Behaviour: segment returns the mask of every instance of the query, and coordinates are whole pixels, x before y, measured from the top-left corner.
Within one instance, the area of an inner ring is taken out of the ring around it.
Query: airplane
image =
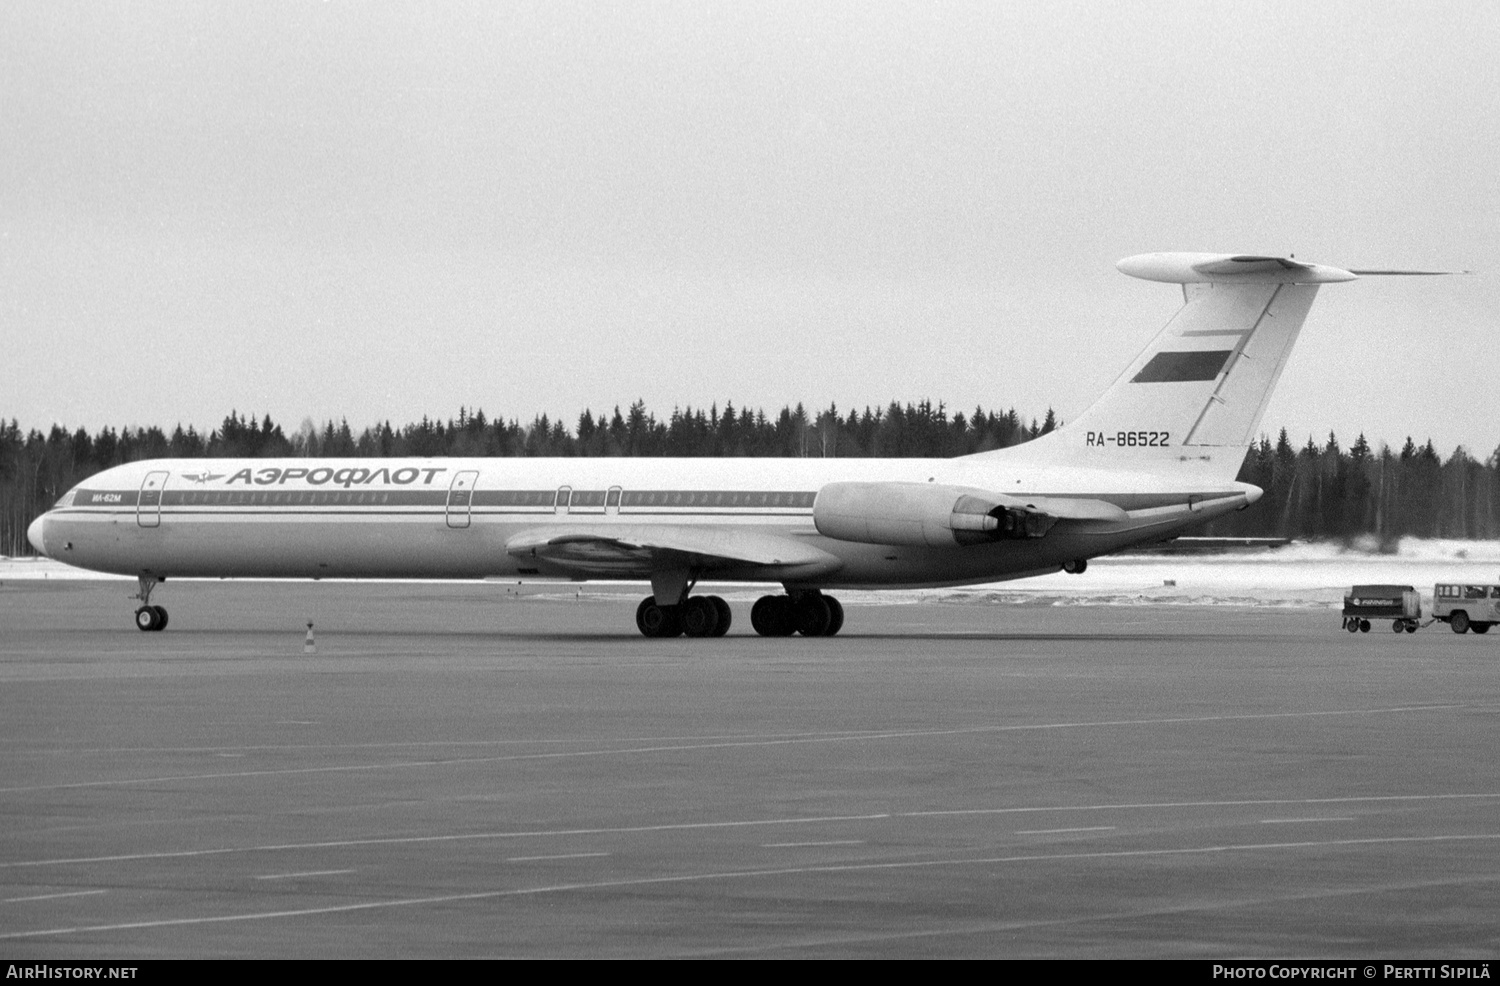
[[[37,552],[81,568],[138,578],[136,627],[159,632],[169,623],[166,609],[150,602],[153,589],[170,578],[475,579],[649,580],[652,592],[636,608],[637,630],[652,638],[723,636],[733,613],[721,596],[693,594],[700,579],[779,585],[752,606],[749,623],[761,636],[833,636],[844,626],[844,611],[833,590],[954,586],[1084,570],[1092,557],[1169,539],[1258,501],[1263,490],[1234,480],[1319,287],[1365,275],[1448,273],[1432,271],[1351,271],[1278,257],[1195,253],[1154,253],[1127,257],[1116,265],[1127,276],[1180,285],[1185,304],[1095,403],[1074,420],[1025,444],[948,459],[461,458],[145,460],[108,469],[80,483],[28,527]]]

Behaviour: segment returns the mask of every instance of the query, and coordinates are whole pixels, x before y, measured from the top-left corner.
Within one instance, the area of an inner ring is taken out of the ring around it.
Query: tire
[[[759,599],[752,609],[751,618],[752,627],[762,636],[777,637],[788,636],[795,632],[796,628],[791,600],[786,596],[764,596]]]
[[[1400,633],[1406,628],[1402,620],[1395,620],[1392,624],[1392,631],[1395,633]]]
[[[787,637],[793,635],[797,629],[795,606],[789,596],[783,595],[775,598],[772,611],[773,617],[774,636]]]
[[[664,617],[660,630],[656,636],[663,639],[674,638],[683,634],[682,606],[671,606],[669,607],[658,607]]]
[[[158,617],[158,623],[153,629],[157,631],[161,631],[165,630],[168,624],[169,617],[167,612],[162,606],[154,606],[150,607],[155,611]]]
[[[770,625],[770,611],[774,597],[770,596],[762,596],[753,604],[750,617],[752,628],[758,635],[771,636]]]
[[[1353,633],[1358,632],[1358,619],[1349,618],[1345,620],[1344,627],[1348,632]]]
[[[825,636],[832,621],[832,612],[825,597],[818,593],[811,593],[804,596],[794,604],[795,631],[806,637]]]
[[[1406,625],[1405,629],[1408,634],[1413,634],[1417,632],[1418,628],[1418,624],[1414,622],[1411,622]]]
[[[830,610],[831,618],[829,627],[825,632],[825,636],[834,636],[838,634],[844,623],[844,609],[841,604],[836,598],[829,596],[824,596]]]
[[[1454,611],[1450,617],[1450,629],[1456,634],[1462,634],[1468,631],[1470,624],[1469,617],[1465,611]]]
[[[138,629],[144,632],[149,632],[157,629],[159,619],[153,607],[143,606],[135,611],[135,623]]]
[[[713,636],[719,621],[719,610],[708,597],[691,597],[680,607],[682,628],[686,636],[697,638]]]
[[[1476,622],[1471,624],[1472,633],[1483,634],[1487,633],[1493,624],[1488,622]]]
[[[720,597],[716,596],[707,597],[715,607],[718,613],[718,623],[712,636],[721,637],[727,634],[732,622],[732,611],[728,603]]]
[[[1371,627],[1370,621],[1362,618],[1359,622],[1359,631],[1363,633],[1368,633]]]
[[[669,638],[679,636],[683,631],[681,607],[664,607],[656,605],[653,596],[638,608],[638,625],[645,636],[655,638]]]

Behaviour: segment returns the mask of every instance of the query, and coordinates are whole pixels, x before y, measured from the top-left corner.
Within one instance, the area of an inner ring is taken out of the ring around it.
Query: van
[[[1494,624],[1500,621],[1500,585],[1464,584],[1437,584],[1434,588],[1432,612],[1433,619],[1448,622],[1454,633],[1462,634],[1470,630],[1479,634],[1487,633]]]

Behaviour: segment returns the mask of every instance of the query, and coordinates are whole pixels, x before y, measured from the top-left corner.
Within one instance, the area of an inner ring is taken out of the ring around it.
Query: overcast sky
[[[29,428],[192,424],[207,432],[233,408],[284,424],[347,417],[352,426],[455,416],[461,404],[525,423],[541,411],[566,422],[642,398],[659,417],[683,405],[854,407],[921,400],[1076,417],[1177,310],[1180,291],[1118,274],[1119,257],[1154,250],[1270,252],[1346,267],[1476,268],[1476,277],[1368,280],[1324,287],[1261,428],[1399,445],[1407,434],[1488,456],[1500,439],[1500,8],[1492,3],[932,3],[850,2],[115,3],[9,0],[0,13],[0,414]]]

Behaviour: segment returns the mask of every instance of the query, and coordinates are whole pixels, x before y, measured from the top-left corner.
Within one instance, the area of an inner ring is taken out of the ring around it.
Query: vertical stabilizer
[[[1189,470],[1202,475],[1232,480],[1239,469],[1320,284],[1355,279],[1348,271],[1278,258],[1207,254],[1148,254],[1121,260],[1118,269],[1135,277],[1181,284],[1186,303],[1100,398],[1073,422],[1031,443],[1005,451],[1019,461],[1135,471]]]

